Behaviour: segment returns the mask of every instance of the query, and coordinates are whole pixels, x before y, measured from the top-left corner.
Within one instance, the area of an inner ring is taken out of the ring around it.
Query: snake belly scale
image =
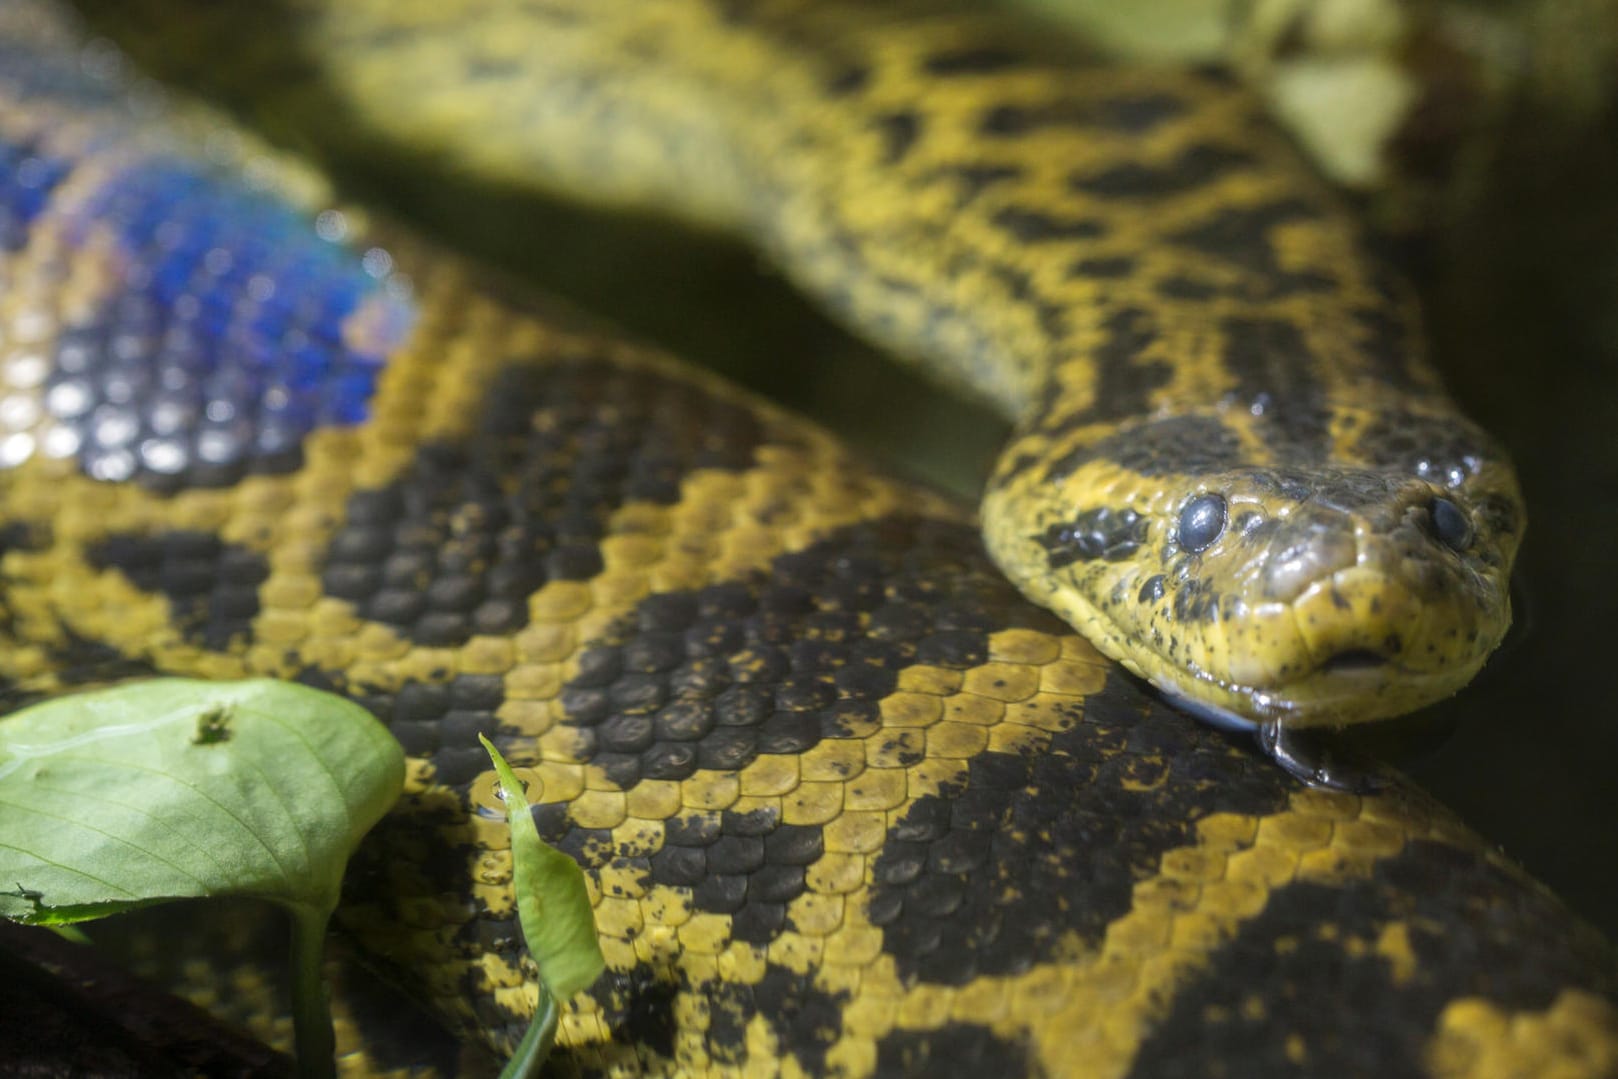
[[[293,677],[353,696],[387,722],[412,759],[407,797],[360,852],[340,917],[361,947],[457,1032],[509,1050],[535,1002],[514,922],[504,824],[477,734],[494,738],[528,784],[542,833],[585,866],[610,972],[564,1016],[563,1063],[591,1075],[957,1075],[1398,1074],[1598,1074],[1618,1061],[1612,953],[1539,887],[1396,776],[1375,796],[1307,789],[1218,732],[1187,722],[1049,614],[1022,600],[986,558],[969,514],[864,466],[824,433],[694,370],[587,323],[331,199],[321,180],[188,107],[163,104],[41,4],[0,2],[0,381],[0,673],[14,693],[46,692],[109,665],[211,677]]]

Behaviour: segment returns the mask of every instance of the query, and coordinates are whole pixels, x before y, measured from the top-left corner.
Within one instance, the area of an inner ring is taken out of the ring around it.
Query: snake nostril
[[[1444,498],[1434,498],[1429,505],[1429,513],[1434,533],[1444,545],[1458,552],[1466,550],[1472,543],[1474,536],[1472,525],[1464,511],[1452,501]]]
[[[1349,649],[1335,654],[1319,665],[1322,672],[1338,672],[1368,670],[1385,665],[1388,661],[1388,657],[1367,649]]]

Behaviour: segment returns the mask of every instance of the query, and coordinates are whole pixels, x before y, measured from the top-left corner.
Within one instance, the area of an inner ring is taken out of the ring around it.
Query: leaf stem
[[[535,1014],[513,1055],[501,1073],[499,1079],[535,1079],[553,1047],[559,1021],[559,1009],[553,996],[541,982]]]
[[[293,968],[292,999],[297,1066],[300,1079],[335,1079],[335,1040],[331,1017],[328,991],[323,975],[324,942],[330,911],[299,904],[290,906]]]

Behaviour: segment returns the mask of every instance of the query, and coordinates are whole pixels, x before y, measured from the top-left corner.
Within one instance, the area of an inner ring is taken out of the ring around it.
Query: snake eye
[[[1221,495],[1209,493],[1193,497],[1183,508],[1179,518],[1177,540],[1182,549],[1195,553],[1208,548],[1219,538],[1225,527],[1227,515],[1226,501]]]
[[[1471,545],[1474,537],[1472,526],[1465,513],[1452,501],[1442,498],[1434,498],[1430,504],[1429,511],[1434,533],[1443,544],[1458,552],[1463,551]]]

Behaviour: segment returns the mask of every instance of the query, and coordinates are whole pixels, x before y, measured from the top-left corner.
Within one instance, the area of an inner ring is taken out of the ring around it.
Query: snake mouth
[[[1331,656],[1319,665],[1318,672],[1324,674],[1351,673],[1377,670],[1386,666],[1390,663],[1389,657],[1368,649],[1357,648],[1343,651]]]

